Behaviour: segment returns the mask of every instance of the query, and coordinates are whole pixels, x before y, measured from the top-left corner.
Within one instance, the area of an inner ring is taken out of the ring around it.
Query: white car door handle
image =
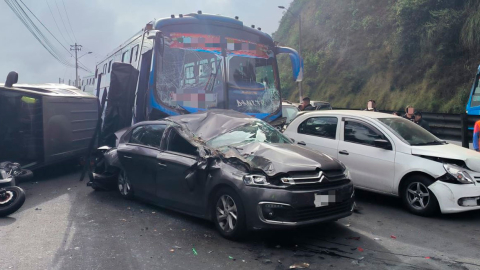
[[[344,150],[340,151],[339,150],[339,154],[345,155],[349,155],[348,151]]]

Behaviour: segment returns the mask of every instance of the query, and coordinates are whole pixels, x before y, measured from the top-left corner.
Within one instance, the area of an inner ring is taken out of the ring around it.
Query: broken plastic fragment
[[[431,259],[431,257],[425,257],[425,259]]]
[[[174,249],[170,249],[170,252],[174,252],[175,250]]]
[[[393,235],[391,235],[392,240],[393,239],[397,239],[397,237]]]
[[[306,263],[296,263],[292,265],[288,268],[293,269],[302,269],[309,268],[310,264]]]
[[[179,246],[174,246],[173,248],[177,249],[181,249],[181,247]]]
[[[195,248],[192,248],[192,250],[194,254],[194,255],[198,255],[197,250],[196,252]]]
[[[214,251],[208,251],[209,254],[213,252]]]
[[[363,252],[365,250],[363,248],[359,247],[356,249],[360,252]]]
[[[349,227],[352,225],[349,223],[344,226]]]
[[[379,238],[374,238],[375,241],[381,241],[381,239]]]

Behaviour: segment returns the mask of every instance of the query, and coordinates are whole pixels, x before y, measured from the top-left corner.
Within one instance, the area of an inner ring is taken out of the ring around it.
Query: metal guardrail
[[[480,116],[475,116],[464,114],[456,114],[436,113],[422,112],[423,119],[429,123],[432,133],[441,139],[446,140],[457,141],[462,142],[462,146],[468,148],[469,143],[471,143],[473,139],[473,127],[476,121],[480,120]],[[355,109],[333,108],[339,110],[353,110]],[[379,111],[385,113],[393,114],[393,111]]]

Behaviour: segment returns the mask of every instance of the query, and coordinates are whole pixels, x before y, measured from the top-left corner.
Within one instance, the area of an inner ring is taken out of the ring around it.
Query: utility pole
[[[79,88],[78,87],[78,61],[77,52],[81,50],[82,46],[83,45],[77,45],[77,43],[74,44],[76,45],[70,45],[71,49],[70,47],[71,52],[73,49],[75,52],[75,66],[76,70],[75,87]]]
[[[301,14],[298,15],[299,21],[299,54],[302,58],[302,27]],[[302,85],[302,81],[299,81],[299,98],[301,104],[303,97]]]

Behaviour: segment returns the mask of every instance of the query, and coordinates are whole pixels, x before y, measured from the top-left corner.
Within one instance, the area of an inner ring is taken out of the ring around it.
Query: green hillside
[[[303,45],[302,45],[305,69],[305,76],[303,84],[304,94],[315,100],[323,100],[330,101],[334,107],[349,108],[364,108],[368,99],[376,99],[379,109],[399,110],[409,104],[424,111],[435,112],[464,112],[474,74],[480,62],[480,1],[476,0],[294,0],[288,10],[295,14],[302,14]],[[274,37],[281,45],[298,48],[298,19],[286,12]],[[292,80],[290,65],[287,58],[283,56],[279,59],[283,97],[296,101],[298,97],[298,89]]]

